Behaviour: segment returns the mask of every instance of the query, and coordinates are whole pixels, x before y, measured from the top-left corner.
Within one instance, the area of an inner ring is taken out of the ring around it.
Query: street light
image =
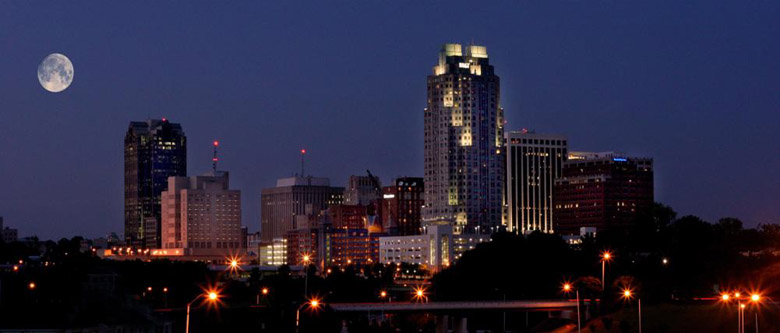
[[[612,256],[612,254],[608,251],[606,251],[602,253],[602,291],[606,290],[605,289],[605,266],[606,262],[611,260]]]
[[[578,333],[581,333],[581,321],[580,308],[579,291],[577,288],[575,291],[576,295],[577,309],[577,321]],[[566,282],[563,286],[563,291],[568,294],[571,290],[572,289],[572,285]]]
[[[758,304],[761,300],[761,296],[757,293],[753,293],[751,296],[751,302],[755,304],[756,308],[754,309],[755,319],[755,332],[758,333]]]
[[[641,304],[641,298],[637,297],[638,305],[638,321],[639,333],[643,332],[642,331],[642,325]],[[626,287],[623,291],[623,298],[627,300],[629,300],[634,296],[632,290]]]
[[[308,297],[308,267],[311,261],[310,259],[311,259],[309,255],[308,254],[304,254],[302,258],[304,275],[305,275],[304,297],[304,298]]]
[[[260,293],[258,293],[256,302],[258,306],[260,303],[260,295],[262,294],[263,297],[265,297],[268,295],[269,291],[270,290],[266,287],[262,287],[264,288],[261,288]]]
[[[168,308],[168,304],[167,300],[168,296],[167,297],[168,292],[168,288],[164,286],[162,290],[164,294],[164,300],[165,308]]]
[[[189,333],[190,311],[191,305],[195,302],[201,298],[205,298],[208,302],[212,302],[215,305],[218,300],[219,296],[217,292],[212,290],[207,292],[208,293],[201,294],[195,297],[191,302],[187,303],[186,310],[186,316],[185,333]]]
[[[30,290],[34,290],[36,287],[36,286],[35,282],[30,282],[28,285],[28,289]]]
[[[425,289],[422,287],[418,287],[414,289],[414,294],[413,298],[417,301],[420,301],[425,300],[427,303],[427,297],[425,294]]]
[[[312,298],[307,302],[303,303],[297,310],[296,313],[296,332],[300,331],[299,330],[300,314],[300,312],[304,307],[309,306],[309,308],[313,310],[317,310],[320,305],[321,305],[320,300],[316,298]]]

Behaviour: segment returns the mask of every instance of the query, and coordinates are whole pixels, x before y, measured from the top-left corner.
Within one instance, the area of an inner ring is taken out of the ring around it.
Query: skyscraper
[[[555,184],[555,218],[556,232],[565,235],[578,235],[582,227],[593,228],[598,232],[606,230],[627,231],[639,215],[647,212],[651,209],[654,199],[653,159],[630,157],[620,153],[610,152],[593,153],[571,152],[562,170],[562,176]]]
[[[504,117],[500,102],[500,82],[488,60],[488,55],[485,47],[472,45],[465,47],[465,56],[461,44],[444,44],[439,55],[438,65],[434,66],[433,73],[427,80],[427,107],[424,111],[424,156],[425,206],[423,210],[423,224],[452,224],[454,232],[475,232],[479,227],[484,230],[502,223],[503,190],[505,173],[503,138]]]
[[[344,187],[331,187],[329,179],[309,176],[305,177],[295,176],[297,177],[278,179],[276,187],[261,189],[261,238],[263,242],[269,242],[278,237],[285,237],[289,230],[296,229],[304,227],[295,225],[296,219],[310,215],[316,215],[330,205],[337,205],[342,204]]]
[[[168,183],[168,190],[162,192],[162,249],[184,249],[183,253],[189,256],[212,257],[223,258],[228,255],[237,255],[243,251],[246,237],[242,237],[241,218],[241,191],[229,188],[229,173],[224,171],[212,171],[204,175],[192,177],[170,177]]]
[[[131,122],[125,137],[125,171],[125,238],[128,245],[139,247],[155,248],[160,246],[160,229],[161,217],[160,213],[161,197],[161,192],[167,188],[168,177],[175,176],[186,176],[186,137],[180,124],[172,123],[163,118],[162,120],[151,119],[144,122]]]
[[[555,181],[560,177],[562,168],[567,156],[567,137],[559,135],[540,134],[523,132],[510,132],[506,134],[507,144],[507,230],[521,234],[537,230],[546,233],[552,233],[554,228],[553,219],[553,202]]]

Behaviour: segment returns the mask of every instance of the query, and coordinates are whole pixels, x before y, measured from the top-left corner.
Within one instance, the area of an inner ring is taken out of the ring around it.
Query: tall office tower
[[[567,137],[559,135],[538,134],[523,131],[507,133],[507,183],[506,187],[507,201],[507,231],[523,234],[537,230],[546,233],[552,233],[554,229],[554,215],[553,204],[555,180],[560,177],[562,168],[567,156]]]
[[[572,152],[562,170],[562,176],[555,184],[555,232],[565,235],[580,235],[580,228],[595,228],[597,232],[608,230],[625,231],[632,225],[637,217],[650,209],[654,201],[653,162],[652,158],[637,158],[614,152],[588,153]]]
[[[424,111],[424,138],[425,206],[423,210],[423,224],[451,224],[455,233],[485,230],[501,224],[503,215],[503,191],[505,172],[503,140],[504,114],[500,104],[500,82],[488,60],[486,48],[482,46],[466,46],[464,56],[461,44],[444,44],[439,55],[438,65],[433,68],[433,75],[428,76],[427,107]]]
[[[379,199],[377,194],[376,187],[372,179],[367,176],[363,176],[351,175],[344,193],[344,205],[367,205]],[[376,178],[377,182],[381,188],[381,182]]]
[[[411,235],[417,235],[421,233],[421,211],[424,204],[424,191],[423,178],[408,177],[394,179],[394,185],[383,187],[383,216],[382,220],[386,231],[392,235],[398,235],[402,236]]]
[[[304,177],[295,177],[278,179],[276,187],[261,189],[261,238],[263,242],[271,242],[274,238],[286,236],[287,231],[303,227],[295,225],[296,216],[315,215],[324,210],[330,205],[337,205],[342,204],[344,187],[331,187],[328,178],[318,178],[310,176]]]
[[[160,211],[161,199],[160,195],[167,187],[168,176],[186,176],[186,137],[180,124],[172,123],[163,118],[162,120],[151,119],[144,122],[131,122],[125,137],[125,172],[125,239],[129,246],[156,248],[160,247],[160,228],[161,218]]]
[[[223,258],[227,255],[236,255],[243,251],[246,238],[242,238],[241,215],[241,194],[240,190],[229,189],[229,172],[221,171],[212,171],[201,176],[187,177],[170,177],[168,181],[168,190],[162,192],[162,249],[183,249],[184,255],[199,257],[216,257]]]

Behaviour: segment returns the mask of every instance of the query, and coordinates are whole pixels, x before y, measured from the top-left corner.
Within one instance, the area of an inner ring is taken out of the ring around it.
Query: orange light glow
[[[319,305],[319,301],[316,299],[312,299],[310,302],[311,307],[313,308],[317,308]]]
[[[28,284],[28,288],[31,290],[33,290],[37,287],[36,286],[35,282],[31,282]]]
[[[218,299],[218,294],[215,292],[209,292],[208,295],[208,299],[212,301],[214,301]]]
[[[167,293],[168,292],[168,288],[166,287],[164,287],[163,290],[164,293]]]
[[[151,292],[152,291],[152,287],[150,285],[147,289],[147,291]]]
[[[571,289],[571,285],[567,283],[563,285],[563,289],[565,292],[569,292]]]
[[[611,260],[612,256],[612,254],[610,252],[606,251],[602,254],[602,257],[604,261],[608,261]]]
[[[624,289],[622,295],[623,293],[623,297],[629,299],[631,298],[633,294],[631,290],[629,289]]]
[[[262,291],[261,291],[263,295],[267,295],[269,293],[269,289],[267,288],[262,288]]]
[[[744,309],[746,306],[745,304],[740,304],[740,307]]]
[[[728,301],[730,297],[727,293],[725,293],[721,295],[721,299],[724,301]]]
[[[385,291],[381,291],[380,293],[380,297],[383,298],[387,296],[387,292]]]
[[[737,292],[733,295],[737,298],[738,298],[742,295],[738,292]]]
[[[751,301],[756,302],[758,302],[760,299],[761,298],[759,294],[752,294],[751,297]]]

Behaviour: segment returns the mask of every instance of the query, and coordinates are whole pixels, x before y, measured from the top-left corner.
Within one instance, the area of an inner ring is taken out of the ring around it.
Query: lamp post
[[[602,281],[602,292],[605,291],[605,265],[607,261],[611,260],[612,256],[610,252],[606,251],[602,254]]]
[[[580,309],[579,290],[575,289],[576,298],[577,306],[577,321],[578,333],[581,333],[581,320]],[[569,283],[565,283],[563,287],[564,292],[567,293],[571,291],[572,287]]]
[[[641,304],[641,298],[637,297],[638,303],[638,323],[639,333],[643,332],[642,331],[642,325]],[[623,290],[623,296],[626,300],[630,300],[633,296],[633,293],[631,289],[627,288]]]
[[[299,330],[300,315],[300,311],[306,306],[308,305],[310,308],[315,310],[321,305],[319,300],[315,298],[314,298],[300,305],[296,312],[296,332],[300,331]]]
[[[202,297],[204,297],[210,302],[215,302],[217,301],[219,296],[216,292],[212,291],[211,291],[206,294],[202,294],[195,297],[191,302],[187,303],[186,310],[186,314],[185,333],[189,333],[190,311],[191,305],[196,301]]]
[[[760,295],[754,292],[751,296],[751,302],[756,305],[755,306],[754,310],[755,318],[755,332],[757,333],[759,332],[758,325],[758,305],[761,299]]]
[[[308,267],[310,263],[310,255],[306,254],[302,256],[303,270],[305,276],[304,297],[305,298],[309,297],[308,296]]]
[[[269,291],[270,290],[266,287],[263,287],[257,295],[257,299],[256,302],[258,306],[260,303],[260,296],[266,297],[268,295]]]

